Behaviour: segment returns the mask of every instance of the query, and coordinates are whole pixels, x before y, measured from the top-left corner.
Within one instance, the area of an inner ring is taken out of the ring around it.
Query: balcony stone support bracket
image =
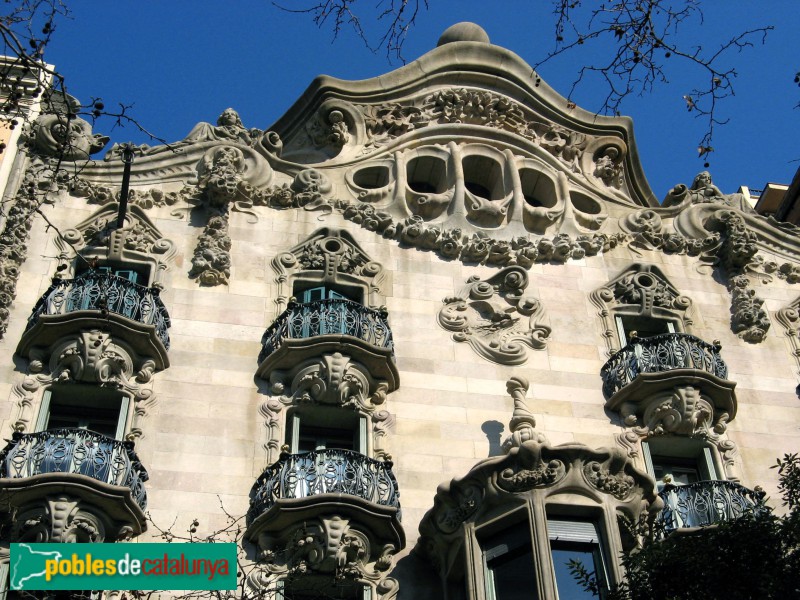
[[[373,588],[372,597],[382,600],[390,600],[396,597],[399,586],[397,581],[387,576],[394,567],[394,555],[398,549],[394,544],[377,544],[372,536],[357,523],[337,515],[322,515],[305,520],[302,524],[296,524],[274,534],[262,534],[258,537],[259,555],[259,567],[248,578],[248,585],[254,590],[275,589],[277,579],[306,577],[320,583],[347,580]]]
[[[544,310],[539,300],[526,293],[529,281],[527,271],[520,266],[511,266],[484,280],[476,276],[469,277],[466,285],[457,295],[443,300],[444,306],[439,310],[438,321],[445,330],[453,332],[453,339],[458,342],[467,342],[478,355],[492,362],[507,365],[517,365],[525,363],[528,356],[527,349],[543,350],[552,329],[542,321]]]
[[[615,317],[627,315],[669,320],[678,323],[682,331],[689,332],[692,324],[692,301],[677,290],[658,267],[642,263],[635,263],[604,286],[592,292],[589,297],[593,304],[599,309],[597,314],[601,317],[603,331],[602,335],[606,342],[608,356],[615,354],[620,348]]]
[[[122,515],[110,514],[108,509],[116,501],[113,492],[106,491],[103,498],[109,502],[103,508],[81,497],[57,492],[57,485],[53,487],[53,493],[45,495],[45,490],[41,490],[42,495],[37,498],[19,488],[15,490],[10,490],[5,481],[0,495],[4,500],[4,505],[11,501],[13,508],[10,514],[11,522],[8,527],[9,539],[15,542],[54,543],[97,543],[126,540],[143,531],[143,513],[140,524],[131,506],[126,505],[124,496],[120,494],[119,504],[133,513],[126,518]],[[34,484],[33,488],[42,487]]]

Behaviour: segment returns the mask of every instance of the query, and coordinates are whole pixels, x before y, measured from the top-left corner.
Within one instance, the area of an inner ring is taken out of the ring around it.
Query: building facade
[[[472,600],[568,597],[567,560],[579,558],[609,584],[623,578],[618,553],[637,544],[624,524],[653,518],[669,532],[728,520],[778,491],[774,459],[800,447],[800,408],[796,390],[800,365],[800,239],[794,226],[756,215],[743,194],[724,194],[704,172],[659,201],[650,190],[638,159],[631,120],[596,116],[566,101],[512,52],[491,44],[479,26],[461,23],[445,31],[436,49],[396,72],[354,83],[322,76],[269,130],[247,129],[234,109],[191,129],[184,139],[162,147],[111,145],[84,120],[44,112],[19,139],[19,150],[8,172],[0,246],[0,426],[8,441],[0,460],[3,542],[34,541],[134,543],[172,538],[234,535],[248,564],[243,585],[248,593],[287,598],[463,598]],[[121,192],[124,177],[131,183],[126,207]]]

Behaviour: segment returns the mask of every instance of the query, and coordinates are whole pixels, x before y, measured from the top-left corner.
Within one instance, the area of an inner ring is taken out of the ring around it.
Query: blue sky
[[[214,122],[223,108],[236,107],[247,127],[269,128],[293,103],[318,73],[346,79],[367,79],[401,66],[397,60],[390,64],[384,52],[373,53],[349,31],[344,31],[335,42],[329,29],[318,29],[309,17],[280,11],[267,0],[233,0],[223,3],[209,0],[131,1],[76,0],[70,3],[72,19],[60,20],[45,59],[65,74],[69,92],[85,102],[100,96],[109,108],[119,102],[134,105],[131,112],[143,126],[167,140],[181,140],[197,121]],[[797,34],[800,29],[800,7],[796,0],[704,0],[705,21],[693,20],[684,29],[688,44],[714,48],[733,32],[764,25],[775,25],[766,42],[731,58],[739,74],[735,81],[736,96],[724,102],[721,112],[731,123],[716,129],[710,168],[716,184],[725,192],[734,192],[741,184],[760,189],[767,182],[789,183],[800,164],[800,146],[797,142],[800,125],[800,89],[792,80],[800,67]],[[630,98],[621,112],[632,117],[644,170],[656,196],[661,198],[677,183],[689,183],[703,167],[696,150],[705,125],[688,112],[682,96],[692,89],[691,75],[679,61],[670,59],[669,82],[643,98]],[[434,48],[441,32],[455,22],[466,20],[482,25],[494,44],[508,48],[532,64],[541,59],[554,43],[554,20],[547,0],[457,1],[430,0],[430,9],[422,14],[407,39],[404,54],[409,62]],[[566,96],[583,60],[576,54],[540,68],[542,79]],[[131,127],[112,129],[112,123],[100,120],[95,130],[111,136],[113,142],[146,142],[147,138]],[[597,110],[604,99],[604,90],[595,84],[580,88],[572,99],[585,109]],[[317,0],[285,0],[286,5],[302,7]],[[369,19],[364,23],[369,34],[378,35],[375,23]],[[369,12],[378,0],[359,0]]]

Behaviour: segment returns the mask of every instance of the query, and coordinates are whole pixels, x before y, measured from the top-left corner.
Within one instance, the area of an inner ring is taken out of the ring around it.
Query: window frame
[[[351,431],[353,436],[353,446],[351,450],[366,456],[370,456],[368,429],[368,415],[353,411],[357,420],[357,429],[348,429],[345,423],[338,427],[326,423],[327,427],[321,426],[314,423],[322,420],[322,416],[326,412],[335,417],[337,412],[347,415],[342,421],[351,419],[346,409],[327,407],[311,407],[300,409],[291,410],[287,416],[287,424],[285,442],[290,447],[290,454],[296,454],[308,452],[300,450],[300,442],[302,434],[303,421],[311,421],[315,424],[308,425],[309,428],[322,431],[326,429],[333,431]],[[326,451],[327,446],[318,446],[315,451]],[[318,412],[315,418],[309,418],[309,413]]]
[[[677,322],[671,319],[655,317],[649,317],[641,315],[636,315],[622,313],[615,315],[615,323],[620,344],[620,348],[623,348],[632,342],[627,331],[639,331],[635,329],[626,327],[624,319],[641,319],[645,318],[655,322],[661,322],[665,323],[667,327],[667,331],[663,332],[664,334],[669,333],[678,333]],[[652,336],[639,336],[640,338],[645,339]]]
[[[555,559],[553,553],[556,549],[555,544],[567,547],[581,548],[591,552],[593,560],[593,575],[597,578],[600,589],[600,600],[605,598],[610,588],[611,576],[607,554],[607,538],[604,534],[601,524],[597,519],[557,515],[547,515],[547,537],[550,553],[553,582],[557,599],[559,583],[556,571]],[[589,536],[588,532],[590,526],[592,530]],[[595,596],[590,595],[586,598]]]
[[[80,394],[81,389],[101,396],[107,393],[117,395],[120,403],[118,419],[114,436],[107,436],[117,440],[124,440],[128,422],[131,403],[131,397],[126,393],[96,386],[76,384],[69,386],[52,386],[45,389],[43,393],[34,429],[35,433],[53,428],[48,425],[52,414],[51,409],[54,394],[64,393],[68,396]],[[93,431],[88,426],[84,427],[79,425],[78,428]],[[80,406],[80,402],[71,402],[75,406]],[[70,402],[66,402],[64,406],[69,406]],[[75,401],[74,397],[68,399]],[[104,401],[100,397],[99,402]]]
[[[680,462],[693,462],[696,466],[700,481],[726,480],[724,473],[719,467],[715,458],[715,450],[710,446],[693,439],[678,437],[668,437],[655,442],[656,446],[660,446],[652,449],[653,440],[642,440],[641,445],[643,458],[647,473],[655,479],[658,492],[667,484],[661,479],[656,478],[655,466],[659,458],[668,459],[674,459],[676,465]],[[683,485],[672,480],[671,485]],[[669,440],[669,447],[662,447],[666,445]]]

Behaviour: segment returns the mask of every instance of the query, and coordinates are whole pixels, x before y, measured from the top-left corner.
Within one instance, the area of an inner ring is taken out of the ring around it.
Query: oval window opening
[[[496,161],[488,157],[477,155],[464,157],[462,164],[463,166],[465,187],[471,194],[492,200],[498,200],[504,198],[503,174],[501,165]]]
[[[380,166],[373,166],[362,169],[356,172],[353,176],[353,183],[357,186],[364,189],[378,189],[386,186],[390,182],[389,167],[382,165]]]
[[[407,169],[407,175],[408,187],[415,192],[423,194],[436,193],[441,193],[445,191],[447,187],[447,174],[445,161],[439,158],[428,156],[424,156],[415,158],[408,162]]]
[[[557,199],[555,186],[552,180],[538,171],[531,169],[522,169],[520,172],[520,179],[523,195],[526,203],[530,206],[536,208],[552,208],[557,204]]]

